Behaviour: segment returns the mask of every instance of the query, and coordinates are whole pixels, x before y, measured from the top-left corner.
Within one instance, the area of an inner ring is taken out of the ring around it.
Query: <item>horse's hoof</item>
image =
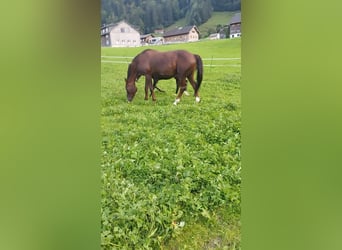
[[[176,99],[173,104],[176,105],[180,102],[180,99]]]
[[[195,99],[198,104],[200,101],[200,97],[196,97]]]
[[[180,102],[180,99],[177,98],[174,102],[173,104],[176,105]]]

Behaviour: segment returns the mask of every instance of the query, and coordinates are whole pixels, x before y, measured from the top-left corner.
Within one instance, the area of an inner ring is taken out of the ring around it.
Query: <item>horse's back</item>
[[[194,68],[196,64],[196,60],[195,56],[191,53],[185,50],[177,50],[167,51],[163,52],[152,49],[146,49],[143,51],[134,58],[134,60],[136,63],[139,71],[143,74],[150,73],[154,74],[157,73],[161,75],[173,76],[177,74],[177,72],[184,72],[190,70]]]
[[[136,56],[136,58],[141,58],[142,60],[151,59],[152,59],[156,57],[158,58],[162,57],[168,59],[176,58],[179,57],[183,59],[187,59],[186,58],[190,59],[194,57],[193,54],[185,50],[180,50],[164,51],[166,52],[159,51],[152,49],[146,49]]]

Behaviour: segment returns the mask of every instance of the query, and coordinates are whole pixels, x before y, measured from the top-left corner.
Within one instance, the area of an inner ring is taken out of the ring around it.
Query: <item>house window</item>
[[[131,30],[127,27],[121,27],[120,30],[121,33],[129,33],[130,31]]]

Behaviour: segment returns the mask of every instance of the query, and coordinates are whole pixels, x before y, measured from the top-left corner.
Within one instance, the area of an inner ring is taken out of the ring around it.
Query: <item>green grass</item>
[[[227,39],[174,45],[154,46],[159,50],[184,49],[200,54],[204,61],[204,77],[200,91],[201,103],[195,103],[193,96],[183,96],[177,107],[172,104],[175,98],[175,80],[164,80],[157,83],[166,93],[156,92],[157,101],[144,100],[144,81],[143,76],[137,83],[138,91],[132,103],[127,104],[124,83],[127,70],[127,64],[131,59],[117,59],[109,57],[103,57],[102,60],[127,60],[127,63],[118,63],[102,62],[101,83],[102,109],[101,118],[102,140],[102,202],[101,239],[102,249],[240,249],[240,191],[241,179],[240,142],[241,112],[240,81],[241,77],[240,60],[224,61],[215,61],[211,58],[240,57],[241,39]],[[132,57],[147,47],[137,48],[101,48],[103,56],[122,56]],[[189,93],[194,91],[189,86]],[[212,66],[218,64],[227,66]]]
[[[238,216],[227,213],[227,209],[220,208],[215,211],[209,220],[201,220],[194,223],[190,223],[187,228],[178,232],[164,247],[164,249],[180,249],[184,250],[186,249],[190,250],[197,249],[240,249],[240,228],[241,226],[240,221],[240,217]]]

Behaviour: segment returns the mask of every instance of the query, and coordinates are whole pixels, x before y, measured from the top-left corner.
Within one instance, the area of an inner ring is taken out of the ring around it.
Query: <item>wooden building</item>
[[[180,27],[172,30],[167,31],[163,34],[164,42],[167,43],[187,42],[198,41],[200,33],[197,27],[195,26],[188,26],[184,27]]]
[[[230,31],[230,38],[242,37],[241,36],[241,12],[237,13],[231,18],[231,19],[229,23]]]
[[[154,37],[154,35],[150,33],[151,34],[145,34],[140,36],[140,40],[142,46],[143,45],[149,44]]]

